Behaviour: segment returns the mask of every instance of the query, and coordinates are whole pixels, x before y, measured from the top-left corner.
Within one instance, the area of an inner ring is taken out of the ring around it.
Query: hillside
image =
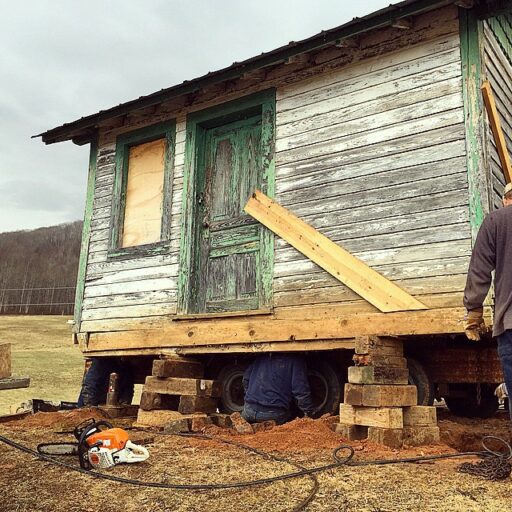
[[[0,313],[7,314],[21,313],[26,314],[71,314],[79,259],[82,227],[81,220],[70,223],[30,230],[0,233]]]

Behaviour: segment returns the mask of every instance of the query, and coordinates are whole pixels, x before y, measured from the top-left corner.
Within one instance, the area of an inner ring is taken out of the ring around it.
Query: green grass
[[[11,343],[12,357],[12,376],[29,376],[31,380],[30,387],[16,390],[0,390],[0,414],[9,413],[10,406],[32,398],[51,400],[57,400],[76,401],[80,388],[83,373],[84,361],[83,356],[78,347],[72,343],[71,329],[67,322],[70,317],[58,316],[0,316],[0,343]]]

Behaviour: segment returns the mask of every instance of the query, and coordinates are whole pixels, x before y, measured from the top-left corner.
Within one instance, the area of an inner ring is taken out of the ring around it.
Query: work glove
[[[474,341],[480,341],[481,335],[485,330],[485,323],[483,317],[483,308],[479,308],[472,310],[468,311],[465,320],[465,333],[468,339]]]

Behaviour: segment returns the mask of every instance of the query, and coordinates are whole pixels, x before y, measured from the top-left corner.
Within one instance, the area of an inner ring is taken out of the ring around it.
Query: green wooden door
[[[264,306],[261,302],[261,267],[262,261],[261,238],[262,225],[242,211],[251,193],[257,188],[261,187],[262,175],[261,134],[261,115],[204,130],[198,157],[198,177],[196,203],[196,222],[193,291],[191,298],[190,310],[194,312],[229,312],[258,309]]]

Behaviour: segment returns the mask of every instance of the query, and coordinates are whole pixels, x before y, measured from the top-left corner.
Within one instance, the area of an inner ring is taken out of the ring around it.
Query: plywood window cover
[[[170,248],[170,239],[172,184],[175,146],[175,120],[170,120],[119,135],[116,141],[116,169],[113,196],[110,243],[109,247],[108,258],[121,259],[167,253]],[[155,233],[156,227],[151,234],[133,242],[133,229],[130,242],[124,241],[124,228],[137,217],[137,210],[128,213],[129,221],[125,223],[126,206],[137,202],[137,195],[130,197],[129,183],[130,155],[138,148],[143,149],[150,148],[153,143],[157,146],[159,141],[163,141],[163,168],[161,201],[155,201],[160,211],[160,219],[156,218],[153,210],[153,227],[159,224],[159,233]]]
[[[256,191],[246,204],[245,211],[286,241],[355,292],[383,312],[392,312],[427,309],[426,306],[396,285],[328,238],[259,191]]]
[[[128,152],[128,166],[126,190],[125,208],[123,224],[122,247],[130,247],[158,242],[161,238],[161,232],[163,199],[165,145],[165,139],[161,138],[153,141],[131,146]]]

